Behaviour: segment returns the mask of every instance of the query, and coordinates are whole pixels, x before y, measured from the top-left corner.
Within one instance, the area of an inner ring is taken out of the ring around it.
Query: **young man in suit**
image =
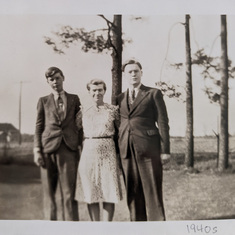
[[[77,95],[67,93],[63,89],[64,76],[62,71],[56,67],[50,67],[45,74],[48,83],[52,89],[52,93],[49,95],[39,99],[37,107],[37,113],[36,126],[34,140],[34,160],[37,165],[41,167],[41,177],[44,194],[44,209],[45,219],[50,220],[58,220],[58,211],[59,206],[55,196],[58,189],[61,194],[61,198],[60,205],[62,213],[62,220],[71,221],[78,220],[78,210],[77,203],[74,199],[79,154],[78,149],[82,142],[82,129],[79,130],[76,125],[76,115],[80,109],[80,101]]]
[[[127,194],[127,203],[129,208],[131,221],[165,221],[165,217],[162,194],[162,161],[169,161],[170,153],[168,117],[166,108],[161,91],[155,88],[147,87],[141,84],[142,71],[142,67],[140,63],[134,59],[130,59],[123,64],[122,69],[125,78],[129,84],[128,90],[117,97],[117,103],[120,109],[119,145],[121,161],[123,170]]]

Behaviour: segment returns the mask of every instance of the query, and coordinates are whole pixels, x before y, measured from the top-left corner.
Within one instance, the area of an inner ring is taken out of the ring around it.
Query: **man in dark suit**
[[[59,189],[61,201],[60,203],[62,214],[60,217],[64,220],[69,221],[78,220],[78,210],[77,203],[74,199],[79,153],[78,149],[82,141],[82,129],[79,130],[76,125],[76,115],[80,109],[80,101],[77,95],[67,93],[63,89],[64,76],[62,71],[56,67],[50,67],[45,74],[48,83],[52,89],[52,93],[49,95],[39,99],[37,107],[37,112],[36,127],[34,141],[34,160],[37,165],[41,167],[41,176],[44,194],[44,205],[45,219],[50,220],[58,220],[58,206],[56,198],[56,190]]]
[[[117,97],[117,103],[120,109],[119,145],[121,161],[123,170],[127,194],[127,203],[129,208],[131,221],[165,221],[165,217],[162,194],[162,161],[168,161],[170,156],[169,130],[168,121],[168,117],[166,108],[161,91],[155,88],[147,87],[141,84],[142,71],[142,67],[140,63],[133,59],[129,59],[122,67],[125,79],[127,79],[129,84],[128,90]]]

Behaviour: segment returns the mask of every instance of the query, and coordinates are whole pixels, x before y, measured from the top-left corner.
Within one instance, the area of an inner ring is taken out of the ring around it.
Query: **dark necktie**
[[[64,117],[64,105],[63,100],[59,94],[57,101],[57,107],[60,120],[61,121],[63,121]]]
[[[135,99],[135,89],[133,89],[131,93],[132,97],[133,102]]]
[[[131,90],[129,98],[130,98],[129,102],[131,106],[132,105],[135,99],[135,90],[133,90],[135,89]]]

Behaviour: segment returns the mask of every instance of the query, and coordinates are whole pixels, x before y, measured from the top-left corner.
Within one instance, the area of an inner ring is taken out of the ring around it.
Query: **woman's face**
[[[91,96],[94,102],[98,104],[103,102],[103,99],[105,92],[103,84],[95,85],[91,84],[90,87],[89,93]]]

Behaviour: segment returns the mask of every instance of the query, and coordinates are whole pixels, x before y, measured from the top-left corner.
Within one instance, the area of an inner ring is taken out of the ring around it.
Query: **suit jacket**
[[[81,143],[82,141],[82,130],[78,130],[77,126],[75,121],[77,112],[80,110],[80,102],[78,96],[73,94],[69,94],[65,92],[67,99],[67,108],[66,115],[65,119],[61,122],[58,115],[57,110],[54,99],[53,94],[40,98],[38,102],[37,108],[37,112],[36,127],[34,139],[34,147],[38,147],[45,153],[51,153],[57,150],[60,145],[63,139],[65,143],[71,150],[76,151]]]
[[[127,91],[121,94],[117,97],[117,103],[119,106],[120,115],[119,138],[119,143],[120,155],[123,159],[127,157],[127,153],[129,136],[132,135],[134,142],[134,146],[139,156],[145,157],[149,157],[154,156],[161,151],[163,153],[170,153],[169,131],[168,118],[166,107],[163,98],[161,91],[155,88],[152,88],[141,85],[137,96],[133,103],[131,108],[129,110],[128,99],[128,93]]]

